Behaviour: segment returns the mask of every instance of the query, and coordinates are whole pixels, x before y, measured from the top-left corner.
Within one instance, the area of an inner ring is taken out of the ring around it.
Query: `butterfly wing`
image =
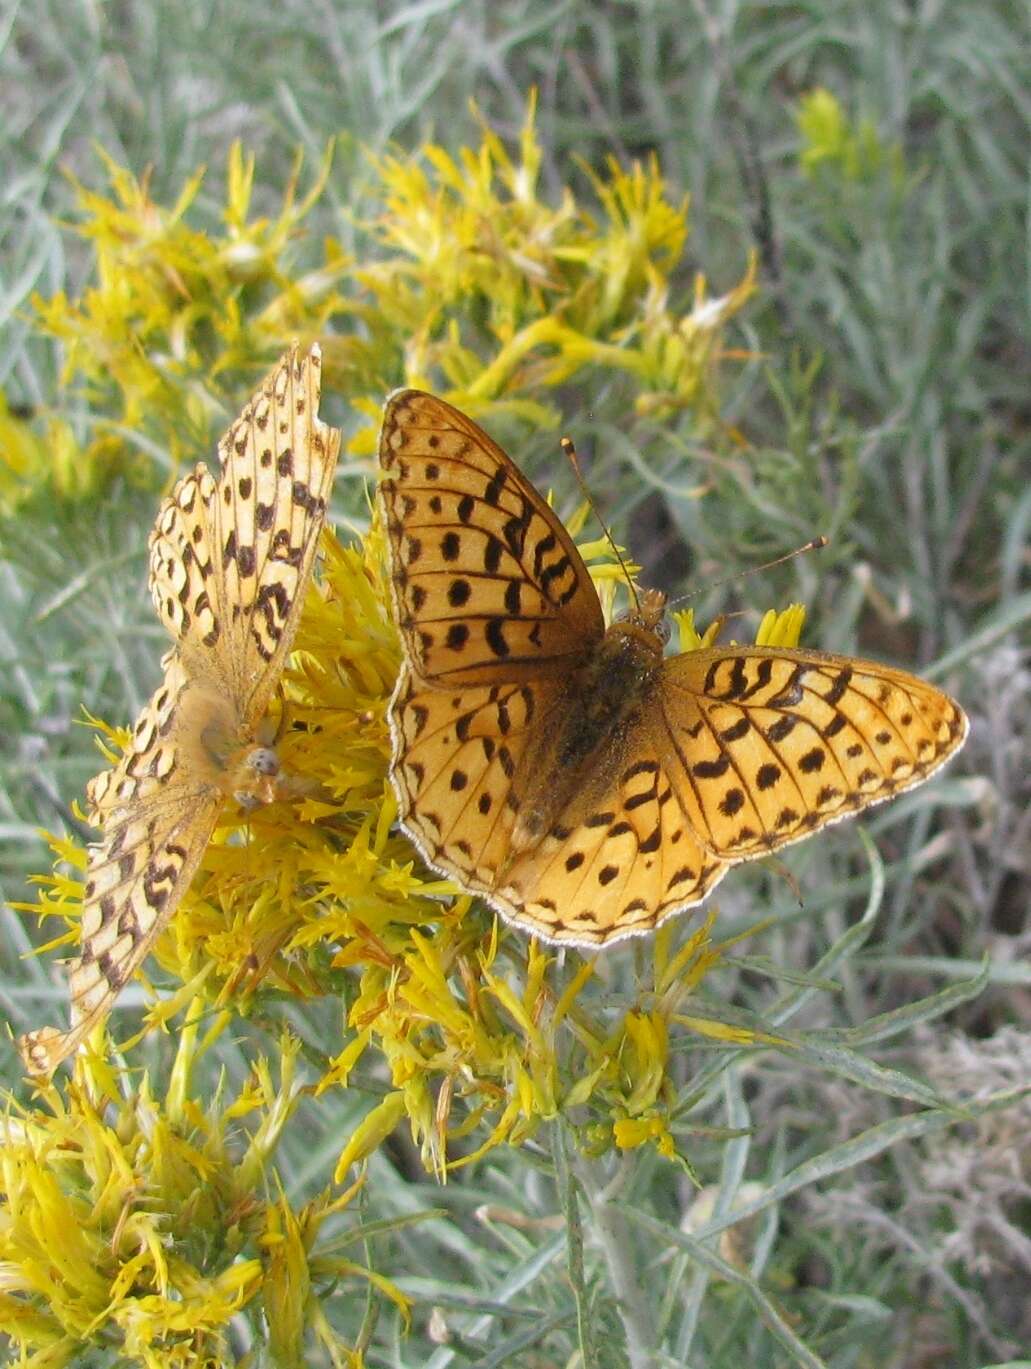
[[[664,742],[651,717],[645,717],[628,736],[623,760],[603,787],[593,787],[589,803],[574,799],[536,846],[514,856],[487,898],[508,920],[550,941],[603,948],[629,936],[651,931],[671,916],[704,900],[730,867],[703,846],[678,803]]]
[[[213,766],[197,754],[196,729],[203,722],[197,708],[204,703],[191,689],[180,662],[173,653],[163,682],[141,714],[120,766],[97,777],[87,790],[92,819],[103,827],[103,839],[89,849],[80,933],[81,953],[69,968],[73,1027],[65,1033],[49,1026],[27,1034],[18,1042],[26,1067],[34,1074],[49,1075],[109,1012],[119,992],[145,958],[190,883],[215,825],[222,801]]]
[[[605,633],[600,603],[584,563],[561,522],[505,454],[477,425],[439,398],[408,389],[392,395],[386,406],[380,445],[380,501],[390,549],[392,594],[406,658],[389,710],[393,749],[390,771],[402,823],[428,863],[469,889],[490,896],[511,853],[513,808],[512,777],[555,700],[561,679]]]
[[[456,692],[423,688],[405,666],[391,705],[395,747],[391,775],[398,798],[400,820],[428,863],[469,890],[489,895],[494,889],[510,855],[515,809],[512,802],[512,780],[556,693],[551,681],[468,687]]]
[[[242,728],[252,728],[263,715],[275,689],[294,636],[331,489],[341,434],[320,420],[321,351],[314,345],[303,358],[294,346],[270,374],[218,444],[222,475],[217,481],[203,464],[181,482],[161,510],[151,541],[151,588],[159,617],[178,644],[191,679],[208,681],[235,704]]]
[[[423,689],[406,669],[395,702],[400,744],[394,775],[402,822],[427,862],[471,892],[479,893],[509,921],[550,941],[599,947],[655,927],[672,913],[701,901],[729,868],[704,849],[675,799],[662,754],[662,738],[646,718],[629,737],[624,755],[632,757],[595,791],[589,804],[580,795],[531,849],[517,850],[515,836],[527,751],[532,747],[536,729],[561,726],[550,709],[563,706],[563,693],[551,682],[483,686],[454,692]]]
[[[164,660],[165,678],[138,719],[119,764],[95,777],[86,790],[91,818],[103,829],[103,840],[90,850],[82,918],[81,953],[70,969],[73,1027],[67,1034],[48,1027],[23,1039],[22,1051],[30,1070],[49,1074],[107,1013],[122,986],[146,957],[190,883],[214,828],[225,792],[224,763],[227,745],[245,742],[268,705],[293,638],[332,482],[341,434],[318,420],[321,355],[315,346],[303,359],[294,347],[267,378],[219,444],[222,473],[218,481],[203,464],[180,481],[159,512],[150,546],[150,586],[157,613],[176,644]]]
[[[759,857],[923,782],[961,747],[967,732],[967,717],[950,697],[915,676],[879,664],[810,651],[738,646],[689,652],[663,662],[658,702],[676,796],[697,838],[714,857],[733,862]]]
[[[605,630],[599,600],[585,565],[560,520],[502,450],[476,424],[442,400],[418,391],[403,389],[387,400],[380,444],[381,479],[379,493],[390,550],[393,605],[410,669],[422,682],[444,688],[560,677]]]

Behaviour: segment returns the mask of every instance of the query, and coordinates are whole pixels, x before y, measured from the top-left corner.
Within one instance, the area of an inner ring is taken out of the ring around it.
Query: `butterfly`
[[[218,444],[219,479],[202,463],[180,481],[163,504],[150,537],[149,585],[158,616],[175,643],[162,662],[164,678],[136,722],[119,764],[95,777],[87,788],[89,820],[102,829],[102,840],[89,850],[81,924],[81,951],[69,970],[73,1026],[65,1032],[49,1026],[25,1035],[18,1046],[31,1073],[48,1075],[109,1012],[120,990],[145,958],[192,881],[226,799],[234,799],[246,808],[271,802],[279,795],[281,777],[277,752],[261,738],[261,726],[290,649],[324,519],[339,448],[340,432],[320,421],[321,354],[317,344],[303,357],[295,346],[281,359]]]
[[[390,772],[402,826],[429,866],[483,899],[508,921],[550,942],[602,947],[651,929],[706,898],[734,864],[762,857],[924,781],[963,745],[968,720],[953,699],[911,674],[867,661],[810,651],[752,646],[716,646],[666,657],[665,595],[636,590],[633,610],[607,628],[588,569],[558,517],[504,451],[468,417],[432,394],[401,389],[387,401],[381,430],[379,500],[389,548],[393,605],[405,659],[387,712],[393,745]]]

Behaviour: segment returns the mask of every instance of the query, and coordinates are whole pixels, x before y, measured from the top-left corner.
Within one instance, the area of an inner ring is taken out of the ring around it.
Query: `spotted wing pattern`
[[[682,810],[653,719],[645,719],[630,737],[626,763],[587,804],[574,801],[561,813],[538,844],[514,856],[489,900],[505,916],[549,940],[599,948],[654,929],[669,916],[701,902],[721,880],[730,866],[704,847]]]
[[[471,686],[458,691],[421,688],[410,671],[404,667],[391,708],[395,733],[395,759],[392,771],[401,820],[429,863],[451,875],[463,886],[488,895],[493,890],[511,852],[514,811],[510,802],[513,778],[522,763],[538,714],[547,707],[554,692],[551,683]]]
[[[204,464],[186,477],[163,507],[151,538],[151,589],[159,615],[187,661],[191,679],[210,679],[234,701],[244,726],[252,726],[263,715],[276,686],[295,631],[333,481],[341,434],[318,419],[321,385],[321,351],[316,345],[303,359],[295,348],[282,360],[218,444],[221,474],[217,482]]]
[[[733,864],[762,856],[927,779],[963,743],[967,720],[952,699],[913,676],[871,663],[790,649],[719,647],[662,658],[661,597],[644,591],[628,621],[603,630],[598,599],[581,559],[553,512],[497,446],[475,424],[437,398],[406,390],[388,400],[381,442],[381,499],[390,550],[394,601],[406,659],[389,710],[393,744],[391,771],[401,822],[428,864],[484,898],[510,921],[551,941],[601,947],[649,929],[706,897]]]
[[[600,603],[587,569],[561,522],[503,451],[463,414],[431,395],[409,390],[394,393],[386,405],[380,447],[380,498],[391,551],[393,602],[410,670],[419,678],[444,688],[559,675],[605,632]]]
[[[652,928],[672,912],[701,901],[729,868],[700,844],[675,797],[656,733],[644,722],[626,749],[635,757],[591,803],[576,797],[559,816],[542,840],[521,850],[517,819],[534,775],[527,772],[527,752],[537,729],[557,725],[552,712],[564,702],[553,681],[475,687],[456,692],[420,688],[406,669],[393,705],[399,753],[392,773],[402,822],[428,863],[483,897],[504,916],[545,938],[598,946]]]
[[[226,796],[248,787],[247,756],[253,752],[256,733],[288,654],[332,484],[340,434],[318,420],[321,356],[315,346],[302,358],[295,347],[281,360],[219,444],[221,475],[217,481],[203,464],[181,481],[161,509],[151,538],[150,585],[158,615],[176,643],[162,662],[166,676],[137,720],[120,763],[97,776],[86,789],[90,816],[104,835],[89,853],[81,928],[81,952],[70,971],[73,1026],[65,1033],[49,1027],[28,1034],[19,1045],[31,1071],[48,1075],[108,1013],[119,991],[146,956],[196,872]],[[261,800],[274,796],[267,787],[259,791]]]
[[[801,650],[730,647],[686,653],[662,664],[661,708],[677,795],[689,822],[709,850],[723,860],[738,861],[761,856],[925,781],[964,743],[968,720],[953,699],[915,676],[871,662]]]

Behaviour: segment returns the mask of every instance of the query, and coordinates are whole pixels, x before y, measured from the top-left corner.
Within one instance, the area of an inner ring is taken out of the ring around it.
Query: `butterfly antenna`
[[[563,435],[560,439],[560,445],[571,466],[580,489],[611,547],[620,567],[637,611],[641,611],[640,601],[635,584],[630,574],[625,561],[609,529],[600,513],[582,473],[579,463],[579,459],[572,438]]]
[[[717,587],[726,585],[771,568],[803,554],[829,546],[829,539],[821,534],[794,550],[759,565],[747,568],[728,577],[708,583],[671,601],[666,607],[672,608],[677,604]]]

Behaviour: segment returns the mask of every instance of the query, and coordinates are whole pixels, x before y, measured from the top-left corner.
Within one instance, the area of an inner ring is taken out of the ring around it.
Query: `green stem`
[[[653,1369],[656,1362],[656,1324],[653,1310],[638,1277],[638,1265],[628,1227],[621,1212],[613,1201],[623,1189],[629,1171],[626,1162],[622,1163],[613,1178],[604,1186],[600,1181],[599,1166],[582,1159],[577,1166],[577,1175],[592,1208],[594,1233],[601,1247],[620,1318],[624,1328],[630,1369]]]

